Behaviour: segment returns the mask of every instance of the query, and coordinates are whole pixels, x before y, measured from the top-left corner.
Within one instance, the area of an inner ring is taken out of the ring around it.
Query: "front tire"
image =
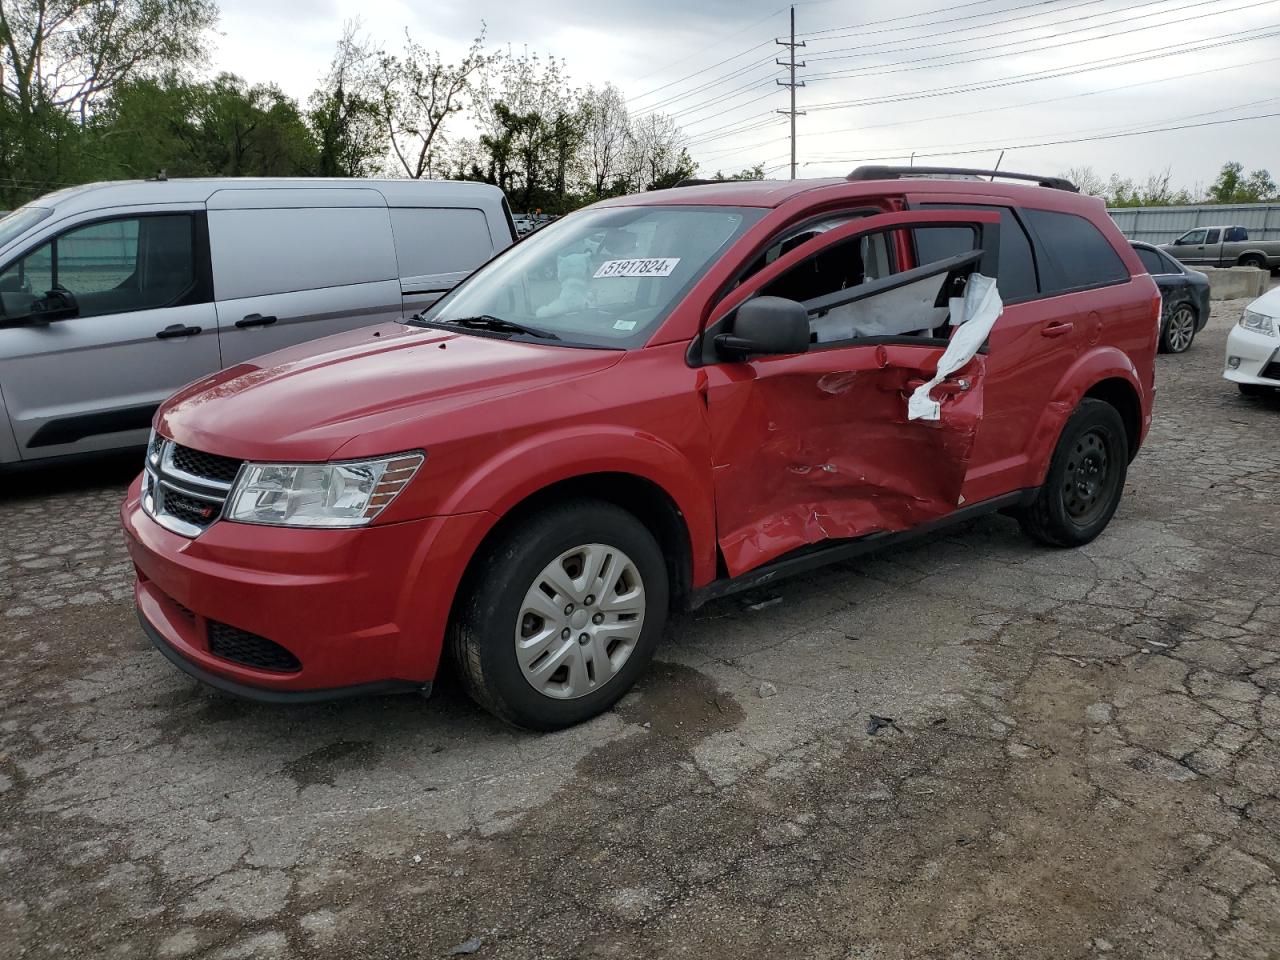
[[[1237,383],[1240,394],[1245,397],[1256,398],[1269,397],[1277,394],[1277,389],[1266,385],[1247,383]]]
[[[1019,513],[1018,520],[1024,532],[1041,543],[1061,547],[1077,547],[1092,541],[1107,527],[1120,501],[1127,473],[1128,445],[1124,423],[1115,408],[1100,399],[1083,399],[1065,425],[1051,460],[1045,481],[1032,502]]]
[[[668,574],[661,550],[650,531],[632,514],[606,501],[581,500],[555,505],[531,517],[499,539],[476,564],[450,628],[450,650],[469,693],[480,705],[512,725],[543,731],[572,726],[609,709],[634,684],[653,655],[667,618],[669,594]]]
[[[1197,310],[1189,304],[1183,302],[1175,308],[1164,322],[1159,344],[1159,352],[1177,354],[1186,352],[1190,347],[1195,337],[1198,318]]]

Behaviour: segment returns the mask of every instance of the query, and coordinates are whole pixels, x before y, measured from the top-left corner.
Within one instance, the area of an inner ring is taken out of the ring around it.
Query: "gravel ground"
[[[1033,545],[1003,516],[780,586],[758,610],[731,599],[676,621],[647,680],[615,712],[568,732],[540,737],[507,730],[469,704],[446,677],[431,700],[387,698],[292,709],[242,703],[197,687],[147,646],[134,621],[116,508],[137,457],[0,480],[0,951],[8,957],[483,957],[796,957],[840,960],[1280,957],[1280,402],[1246,400],[1219,377],[1225,335],[1245,304],[1223,302],[1188,355],[1160,358],[1156,422],[1111,529],[1087,549],[1062,553]]]

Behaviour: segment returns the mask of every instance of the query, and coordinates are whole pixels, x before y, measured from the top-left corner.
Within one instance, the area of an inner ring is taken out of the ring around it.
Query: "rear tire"
[[[450,651],[469,694],[477,703],[509,724],[545,732],[575,725],[609,709],[635,683],[654,653],[667,617],[669,596],[668,573],[661,550],[650,531],[634,516],[608,501],[578,500],[555,505],[529,518],[492,545],[474,567],[450,628]]]
[[[1240,258],[1237,265],[1270,271],[1268,265],[1265,259],[1256,255],[1248,255]]]
[[[1065,424],[1052,457],[1046,477],[1034,500],[1019,513],[1018,520],[1024,532],[1037,541],[1057,547],[1077,547],[1094,540],[1108,525],[1122,497],[1129,459],[1127,435],[1123,421],[1114,407],[1101,400],[1085,398]]]
[[[1159,344],[1159,352],[1177,354],[1186,352],[1191,346],[1195,336],[1199,318],[1196,308],[1187,303],[1181,303],[1175,307],[1163,323]]]

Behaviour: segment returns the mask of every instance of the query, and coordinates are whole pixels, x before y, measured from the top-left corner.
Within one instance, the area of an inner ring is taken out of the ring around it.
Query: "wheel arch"
[[[1133,384],[1123,377],[1109,377],[1094,384],[1083,395],[1082,399],[1097,399],[1107,403],[1117,410],[1125,426],[1130,463],[1136,456],[1141,442],[1142,426],[1142,410],[1140,398]]]
[[[1083,398],[1101,399],[1116,408],[1125,424],[1130,461],[1136,456],[1144,436],[1149,414],[1137,369],[1130,358],[1117,348],[1108,347],[1083,355],[1063,374],[1035,427],[1029,445],[1033,463],[1031,486],[1043,484],[1049,463],[1065,423]]]
[[[576,500],[596,500],[610,503],[632,514],[649,530],[660,546],[668,573],[672,608],[688,597],[693,587],[694,569],[694,545],[686,516],[670,493],[652,479],[633,473],[614,471],[601,471],[568,476],[541,487],[513,503],[496,518],[473,551],[455,592],[453,607],[464,597],[492,546],[533,515],[555,504]]]

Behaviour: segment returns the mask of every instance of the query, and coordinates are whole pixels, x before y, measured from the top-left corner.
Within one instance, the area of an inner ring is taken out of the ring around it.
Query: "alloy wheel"
[[[526,592],[516,622],[515,647],[520,670],[532,687],[550,698],[572,699],[588,695],[611,681],[636,649],[645,619],[645,590],[637,565],[622,551],[610,545],[591,543],[568,549],[543,568]]]
[[[1181,353],[1188,349],[1194,337],[1195,331],[1195,314],[1187,305],[1182,305],[1169,317],[1166,338],[1170,352]]]

